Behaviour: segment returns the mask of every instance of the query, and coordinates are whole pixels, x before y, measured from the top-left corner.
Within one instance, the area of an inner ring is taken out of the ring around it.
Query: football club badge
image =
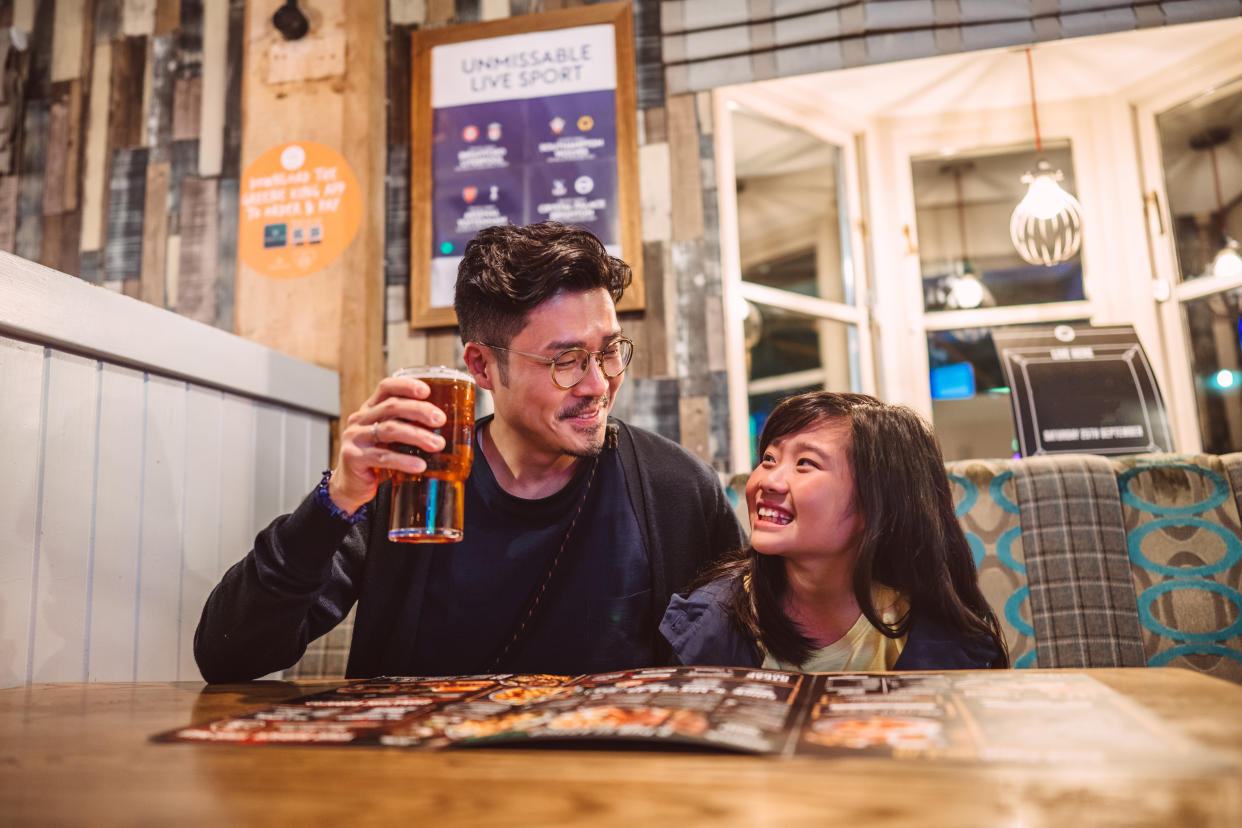
[[[477,140],[479,136],[479,128],[472,124],[466,126],[462,131],[462,137],[465,142],[473,142]]]
[[[587,195],[594,189],[594,180],[589,176],[583,175],[574,180],[574,190],[580,195]]]
[[[474,186],[468,186],[462,189],[462,197],[465,202],[469,204],[474,202],[478,194],[478,189]]]
[[[578,118],[577,123],[578,130],[581,132],[590,132],[594,125],[594,119],[589,115],[584,115]]]
[[[487,136],[490,141],[497,141],[501,138],[502,132],[502,128],[500,122],[490,122],[487,128]]]
[[[549,126],[553,133],[558,135],[563,131],[566,121],[558,116],[552,119],[549,123]]]
[[[568,192],[564,180],[560,179],[554,179],[551,192],[555,196],[559,197],[564,196]]]

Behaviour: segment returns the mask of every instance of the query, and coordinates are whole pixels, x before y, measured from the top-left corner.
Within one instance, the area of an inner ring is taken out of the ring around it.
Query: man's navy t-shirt
[[[409,546],[409,554],[432,556],[415,647],[416,662],[422,675],[457,675],[482,671],[518,627],[519,618],[540,586],[580,504],[582,508],[552,579],[524,633],[498,667],[496,671],[565,674],[601,672],[653,663],[655,642],[643,631],[650,613],[651,579],[648,557],[626,491],[621,462],[615,448],[604,448],[591,479],[592,460],[582,461],[574,477],[559,493],[533,501],[512,496],[499,486],[480,449],[476,431],[474,463],[465,490],[466,531],[461,543]]]

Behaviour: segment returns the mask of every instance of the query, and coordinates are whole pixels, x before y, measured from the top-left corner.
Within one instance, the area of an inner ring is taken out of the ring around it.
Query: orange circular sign
[[[246,168],[242,177],[239,196],[240,215],[238,242],[240,256],[247,265],[263,275],[274,278],[298,278],[309,275],[331,264],[355,238],[360,224],[362,208],[361,193],[354,174],[343,157],[330,147],[310,142],[292,142],[270,148]]]

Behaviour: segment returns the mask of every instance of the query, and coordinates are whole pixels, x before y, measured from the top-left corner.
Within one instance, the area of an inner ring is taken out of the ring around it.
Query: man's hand
[[[434,453],[446,447],[444,438],[430,430],[444,425],[447,416],[438,408],[427,400],[431,390],[421,379],[389,377],[382,380],[373,394],[360,408],[349,416],[341,437],[340,452],[329,483],[329,496],[338,507],[351,514],[374,497],[383,476],[382,470],[392,470],[415,474],[425,471],[427,462],[418,457],[389,449],[387,443],[403,443]]]

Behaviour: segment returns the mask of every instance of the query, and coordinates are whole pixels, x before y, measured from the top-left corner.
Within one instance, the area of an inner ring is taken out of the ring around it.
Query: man
[[[466,247],[454,295],[466,366],[480,387],[492,392],[495,413],[475,426],[475,459],[466,486],[464,540],[455,544],[411,545],[387,541],[390,489],[376,469],[421,472],[425,461],[387,448],[400,442],[435,452],[444,446],[434,429],[446,420],[421,380],[388,377],[347,421],[336,466],[297,509],[262,530],[251,552],[227,573],[207,601],[195,638],[195,657],[207,681],[249,680],[294,664],[311,640],[330,630],[358,602],[347,676],[438,675],[484,672],[582,673],[667,663],[669,655],[656,629],[668,601],[712,557],[743,544],[740,529],[712,469],[669,440],[608,418],[634,347],[623,334],[614,306],[631,280],[630,270],[586,231],[548,223],[485,229]]]

